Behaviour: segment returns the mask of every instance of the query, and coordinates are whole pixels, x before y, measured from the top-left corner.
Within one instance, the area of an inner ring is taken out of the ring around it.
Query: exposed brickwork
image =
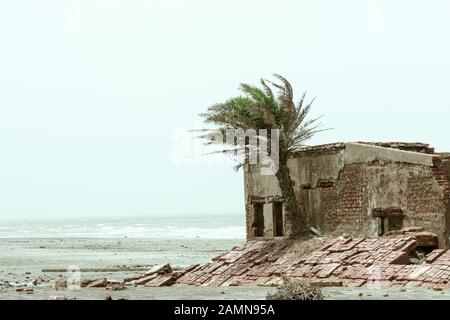
[[[321,188],[319,189],[321,200],[321,212],[323,217],[322,222],[324,227],[322,228],[324,232],[329,232],[327,231],[334,230],[337,226],[337,213],[335,209],[337,204],[338,196],[337,191],[335,187],[328,188]]]
[[[388,236],[375,239],[361,238],[343,238],[331,240],[319,249],[305,256],[299,255],[292,244],[288,244],[284,241],[251,241],[243,246],[237,247],[215,258],[212,262],[196,268],[178,279],[177,283],[189,285],[226,286],[255,285],[268,285],[279,284],[283,276],[305,280],[324,286],[384,286],[401,287],[410,285],[439,288],[443,287],[450,288],[450,252],[445,250],[437,249],[428,254],[425,263],[418,265],[410,265],[410,255],[419,246],[436,246],[437,238],[433,233],[421,231],[421,228],[410,228]]]
[[[408,189],[406,190],[407,204],[407,220],[410,225],[419,225],[439,235],[441,245],[446,244],[447,240],[444,236],[445,232],[445,224],[446,208],[444,200],[444,190],[437,181],[434,176],[434,168],[426,168],[418,174],[411,174],[408,178]]]
[[[448,232],[450,228],[450,157],[446,154],[437,154],[428,144],[414,143],[388,142],[390,143],[362,143],[375,147],[352,148],[340,143],[305,148],[294,155],[296,159],[292,175],[296,182],[295,190],[300,210],[302,224],[313,227],[324,233],[346,233],[375,236],[379,233],[380,220],[375,213],[394,208],[399,210],[403,227],[419,225],[438,235],[440,247],[449,246]],[[264,190],[265,180],[257,180],[258,190]],[[252,219],[252,209],[247,205],[248,224]],[[290,220],[284,222],[289,230]],[[270,195],[274,188],[272,184],[269,190]],[[253,189],[249,188],[247,192],[251,195]],[[387,216],[380,219],[390,220]],[[388,149],[402,150],[397,152]],[[252,239],[251,234],[247,239]]]
[[[322,219],[309,219],[310,222],[322,222],[318,226],[323,232],[342,231],[354,233],[365,233],[370,232],[374,236],[375,226],[374,218],[371,214],[374,210],[395,207],[399,207],[405,216],[404,226],[420,225],[439,235],[440,243],[444,246],[447,240],[444,236],[447,210],[445,199],[450,196],[450,184],[441,167],[428,167],[402,163],[395,163],[387,161],[378,161],[366,164],[354,164],[345,166],[334,186],[330,188],[315,188],[301,191],[299,195],[299,203],[302,209],[306,211],[308,215],[314,215],[309,196],[313,192],[317,192],[321,195],[315,199],[319,198]],[[391,186],[403,179],[405,183],[394,188]],[[383,203],[371,202],[370,198],[378,199],[383,198]],[[373,181],[377,181],[378,185],[373,185]],[[399,199],[390,199],[390,197]]]
[[[443,194],[444,200],[448,200],[450,196],[450,183],[444,167],[442,165],[438,165],[440,166],[433,167],[433,175],[436,181],[444,190]]]
[[[337,195],[336,218],[334,225],[342,227],[360,225],[364,222],[367,215],[367,208],[368,204],[367,195],[367,190],[365,187],[367,183],[366,173],[361,165],[350,165],[345,168],[337,182]]]
[[[246,235],[247,239],[249,239],[253,238],[253,232],[254,214],[252,197],[250,196],[248,196],[246,200]]]

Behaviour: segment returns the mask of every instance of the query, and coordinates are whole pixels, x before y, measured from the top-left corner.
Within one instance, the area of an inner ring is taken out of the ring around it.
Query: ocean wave
[[[205,218],[197,217],[174,217],[176,218],[165,217],[160,219],[154,218],[147,222],[143,222],[143,219],[116,218],[92,220],[82,220],[76,221],[70,220],[60,220],[8,222],[0,222],[0,238],[7,238],[125,238],[184,239],[245,239],[245,227],[241,217],[208,217]]]

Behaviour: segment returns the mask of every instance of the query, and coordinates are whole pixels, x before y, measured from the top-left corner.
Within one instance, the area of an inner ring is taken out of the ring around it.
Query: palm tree
[[[294,185],[288,165],[288,160],[294,152],[305,146],[305,142],[318,132],[323,131],[319,122],[319,118],[307,119],[313,100],[305,105],[305,93],[301,96],[300,101],[295,105],[292,85],[282,76],[275,74],[275,76],[280,81],[277,83],[261,79],[261,88],[247,84],[239,85],[243,95],[229,99],[225,102],[216,104],[208,108],[206,112],[201,115],[206,122],[219,127],[202,136],[204,138],[228,130],[239,129],[244,130],[255,129],[258,133],[262,129],[278,129],[278,169],[275,174],[278,181],[284,203],[287,218],[290,223],[290,236],[296,236],[308,226],[301,225],[299,208],[294,189]],[[234,148],[220,151],[228,153],[243,149],[248,150],[248,139],[245,145],[236,145],[233,139]],[[244,164],[248,162],[248,152],[244,152]],[[272,136],[267,136],[267,142],[273,142]],[[219,143],[231,143],[223,139]],[[276,90],[278,94],[275,96],[272,89]],[[236,167],[239,168],[243,163],[241,163]]]

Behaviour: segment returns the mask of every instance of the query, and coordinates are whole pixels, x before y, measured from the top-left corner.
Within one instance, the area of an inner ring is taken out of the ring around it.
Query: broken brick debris
[[[410,255],[419,247],[437,248],[437,236],[418,227],[411,227],[377,238],[359,238],[343,237],[329,241],[319,249],[303,256],[297,252],[294,245],[283,240],[261,241],[250,241],[216,257],[211,262],[201,265],[194,265],[180,271],[173,271],[169,264],[157,266],[144,273],[139,273],[114,284],[108,279],[86,280],[81,282],[82,287],[103,287],[111,289],[116,285],[121,287],[129,285],[155,287],[169,286],[176,284],[195,286],[276,286],[282,283],[284,277],[310,282],[323,287],[359,287],[373,285],[391,286],[397,288],[420,286],[431,288],[450,288],[450,252],[442,249],[434,249],[427,255],[423,264],[411,264]]]
[[[283,240],[263,241],[250,241],[215,258],[210,263],[192,268],[177,279],[175,283],[196,286],[235,286],[258,285],[272,286],[280,284],[284,276],[313,283],[320,286],[334,286],[357,287],[375,285],[389,286],[400,288],[407,286],[442,287],[450,287],[450,252],[440,249],[434,250],[426,256],[426,262],[421,265],[410,264],[410,255],[419,247],[437,247],[437,235],[425,231],[419,227],[412,227],[378,238],[341,238],[332,240],[317,250],[303,257],[296,255],[294,249]]]

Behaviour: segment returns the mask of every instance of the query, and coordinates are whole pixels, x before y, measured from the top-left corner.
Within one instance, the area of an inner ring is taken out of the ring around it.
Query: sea
[[[72,218],[32,219],[8,220],[0,220],[0,238],[134,238],[159,239],[245,239],[245,217],[243,213],[231,213],[229,214],[205,214],[183,215],[155,215],[139,216]]]
[[[171,215],[161,216],[155,215],[141,216],[41,219],[15,220],[0,220],[0,299],[26,299],[31,297],[15,290],[2,290],[2,283],[8,282],[17,285],[22,285],[42,275],[48,276],[51,280],[47,286],[36,288],[31,298],[36,299],[49,299],[54,296],[53,285],[61,272],[44,272],[43,269],[66,269],[75,266],[88,269],[130,266],[151,266],[169,263],[176,271],[195,264],[207,263],[215,256],[245,242],[245,215],[237,214]],[[102,289],[89,291],[81,290],[63,293],[78,299],[104,299],[108,295],[112,295],[116,298],[139,299],[264,299],[270,288],[258,287],[251,288],[245,287],[216,288],[206,287],[185,287],[174,286],[165,288],[130,287],[126,290],[113,293]],[[436,291],[424,288],[409,288],[405,291],[389,288],[376,290],[364,288],[325,288],[323,293],[329,299],[450,299],[450,291]],[[96,272],[82,272],[81,277],[88,279],[104,278],[120,280],[133,274],[127,271],[106,273]]]
[[[85,270],[79,274],[84,279],[94,279],[105,278],[119,281],[133,275],[135,272],[127,271],[125,267],[148,268],[169,263],[174,270],[180,270],[192,265],[208,263],[212,258],[245,242],[245,214],[234,214],[158,215],[136,216],[42,219],[0,220],[0,299],[21,299],[29,297],[12,290],[2,290],[2,282],[20,286],[42,275],[50,278],[48,285],[35,289],[32,299],[47,299],[54,295],[53,288],[55,281],[66,274],[58,271],[47,270],[67,270],[76,267]],[[116,298],[135,299],[178,299],[207,298],[226,299],[264,297],[266,289],[257,288],[252,291],[241,289],[225,294],[226,289],[215,290],[208,288],[189,288],[185,290],[175,287],[149,289],[145,287],[131,287],[119,292]],[[102,299],[113,293],[103,290],[82,290],[64,293],[68,295],[80,299]],[[96,270],[116,268],[118,271],[97,271]]]

